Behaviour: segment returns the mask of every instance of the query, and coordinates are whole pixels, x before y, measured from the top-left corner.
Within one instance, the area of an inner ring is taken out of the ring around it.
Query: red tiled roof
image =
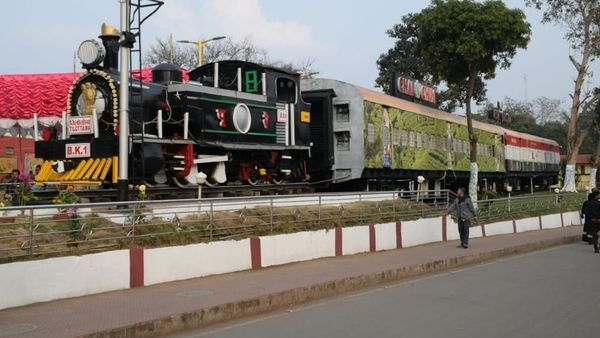
[[[593,161],[593,155],[589,154],[579,154],[578,156],[577,154],[576,164],[591,164]],[[561,161],[566,161],[566,155],[561,155]]]

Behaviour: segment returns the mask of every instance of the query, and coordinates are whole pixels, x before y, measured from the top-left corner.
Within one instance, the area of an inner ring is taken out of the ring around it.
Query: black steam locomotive
[[[152,82],[146,82],[131,78],[129,92],[129,176],[132,183],[187,185],[205,181],[207,185],[223,184],[229,181],[238,181],[254,185],[263,182],[279,184],[285,181],[301,181],[307,179],[307,161],[310,155],[310,105],[304,102],[300,94],[299,75],[278,69],[240,61],[224,61],[204,65],[189,72],[189,81],[183,82],[183,73],[179,67],[171,64],[161,64],[152,69]],[[62,130],[55,128],[44,133],[44,140],[35,143],[36,157],[45,159],[37,181],[76,184],[113,184],[117,182],[119,145],[119,80],[118,67],[119,33],[115,28],[103,24],[100,44],[94,40],[84,41],[77,52],[86,71],[73,82],[69,93],[68,108],[62,119]]]

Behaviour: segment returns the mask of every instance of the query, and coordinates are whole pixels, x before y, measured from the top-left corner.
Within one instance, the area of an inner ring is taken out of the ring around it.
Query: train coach
[[[331,182],[340,187],[367,189],[389,189],[394,188],[413,189],[420,183],[423,189],[451,188],[468,184],[470,163],[469,156],[469,145],[466,118],[403,99],[387,95],[340,81],[325,79],[309,79],[302,82],[304,100],[311,103],[312,113],[311,138],[313,145],[310,167],[311,177]],[[525,134],[517,133],[495,125],[473,121],[478,138],[477,148],[480,188],[497,190],[502,185],[514,185],[518,188],[533,187],[535,183],[541,188],[557,182],[559,150],[556,142]],[[416,181],[419,176],[424,178],[423,182]]]
[[[513,185],[516,190],[534,190],[548,187],[557,183],[557,176],[560,169],[560,145],[555,141],[528,134],[505,129],[504,136],[506,165],[507,169],[506,181]]]

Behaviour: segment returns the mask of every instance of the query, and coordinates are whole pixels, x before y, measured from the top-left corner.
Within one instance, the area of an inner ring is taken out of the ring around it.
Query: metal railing
[[[225,198],[211,198],[161,201],[140,201],[62,205],[46,205],[0,208],[0,262],[79,254],[126,248],[134,246],[155,247],[186,244],[229,239],[240,239],[250,236],[292,232],[408,220],[445,214],[448,205],[455,197],[451,191],[406,191],[314,194]],[[536,194],[534,198],[527,196],[478,201],[478,222],[536,212],[547,213],[555,212],[558,206],[562,209],[576,209],[585,198],[584,194],[555,195]]]

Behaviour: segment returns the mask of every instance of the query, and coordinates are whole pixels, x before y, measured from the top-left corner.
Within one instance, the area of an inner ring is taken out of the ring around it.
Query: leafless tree
[[[145,53],[144,66],[154,66],[161,63],[172,63],[184,68],[193,68],[197,63],[197,52],[194,46],[178,44],[173,42],[172,38],[157,38],[155,44],[151,45],[149,50]]]
[[[583,90],[584,84],[590,75],[589,65],[600,53],[600,0],[526,0],[527,4],[543,10],[543,23],[550,23],[562,25],[565,29],[565,39],[570,43],[576,55],[570,55],[569,59],[576,72],[573,91],[571,95],[572,101],[569,116],[566,156],[567,158],[562,191],[576,192],[575,175],[575,166],[580,147],[590,131],[589,125],[582,127],[579,121],[582,114],[585,110],[591,95]]]
[[[204,48],[203,63],[208,63],[225,60],[238,60],[252,62],[282,69],[292,72],[298,72],[304,77],[311,77],[317,73],[314,67],[315,60],[311,58],[307,58],[299,64],[295,64],[291,62],[279,61],[270,60],[267,51],[257,46],[248,38],[238,41],[228,38],[207,43]],[[152,66],[166,62],[173,63],[183,68],[192,69],[198,62],[198,55],[196,47],[189,45],[185,45],[174,43],[171,38],[157,38],[155,44],[151,46],[145,57],[144,62],[144,66]]]
[[[203,63],[208,63],[221,60],[238,60],[262,63],[267,59],[267,55],[266,51],[254,45],[248,37],[238,42],[228,38],[206,44],[204,47]],[[144,60],[144,65],[151,66],[161,63],[167,62],[176,64],[184,68],[194,68],[198,61],[198,55],[196,47],[189,45],[183,45],[172,41],[172,38],[157,38],[156,43],[151,46]]]
[[[567,113],[565,109],[561,106],[562,102],[558,99],[554,99],[546,97],[538,97],[531,102],[533,107],[532,112],[534,117],[539,125],[543,125],[549,122],[554,121],[564,121],[567,117]]]

